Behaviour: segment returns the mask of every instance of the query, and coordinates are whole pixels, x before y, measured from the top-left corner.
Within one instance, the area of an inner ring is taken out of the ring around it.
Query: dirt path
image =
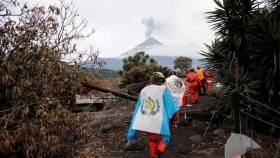
[[[183,113],[181,113],[181,123],[177,129],[172,130],[171,139],[163,155],[162,154],[162,158],[179,158],[194,157],[192,158],[199,157],[223,157],[223,146],[226,140],[221,138],[220,133],[216,131],[217,133],[213,135],[214,126],[210,125],[203,139],[202,137],[205,131],[208,126],[208,124],[203,121],[194,118],[192,119],[188,119],[188,125],[186,124]],[[197,110],[201,108],[210,109],[215,107],[215,99],[205,95],[199,97],[199,102],[191,107],[187,107],[190,109]],[[146,150],[139,153],[128,156],[128,158],[140,158],[149,157],[148,151]],[[196,151],[199,147],[199,151],[197,153]],[[203,119],[207,120],[207,117]]]
[[[223,132],[216,131],[215,130],[216,134],[213,133],[216,126],[211,124],[208,128],[208,124],[195,118],[185,121],[183,110],[180,117],[181,122],[178,127],[178,128],[173,130],[172,133],[171,139],[162,157],[163,158],[174,158],[197,157],[223,157],[223,145],[225,144],[227,136],[223,136],[219,135]],[[148,147],[147,146],[148,142],[144,132],[138,131],[136,135],[133,140],[137,140],[137,143],[131,145],[134,146],[126,150],[138,150],[136,151],[122,151],[120,150],[110,151],[106,157],[109,158],[117,157],[138,158],[149,157]],[[192,113],[201,109],[210,109],[215,107],[216,100],[208,95],[204,95],[199,97],[198,103],[190,107],[188,107],[188,111]],[[210,119],[211,113],[203,115],[205,116]],[[202,137],[207,127],[208,129],[203,139]],[[125,135],[124,131],[122,129],[117,135],[121,133]],[[123,148],[126,140],[121,142]],[[142,143],[138,143],[138,142],[142,140]],[[195,151],[199,148],[198,152]],[[128,127],[127,127],[125,131],[126,132]]]
[[[204,95],[199,97],[198,103],[188,108],[187,113],[192,114],[192,119],[185,120],[184,113],[181,113],[181,117],[179,127],[176,129],[172,130],[171,139],[161,158],[224,158],[224,151],[226,142],[233,130],[233,126],[232,121],[225,125],[221,126],[221,122],[214,116],[210,125],[209,122],[213,114],[209,112],[209,109],[214,109],[216,106],[216,99],[209,95]],[[103,115],[110,115],[114,116],[111,120],[109,125],[104,125],[95,129],[100,133],[93,140],[83,146],[79,151],[78,157],[94,157],[93,155],[99,154],[98,158],[121,158],[125,157],[130,158],[149,158],[148,141],[144,132],[137,131],[129,147],[125,147],[126,142],[127,144],[126,136],[129,124],[135,104],[133,101],[129,106],[125,106],[116,108],[116,111],[111,111],[107,114],[104,110]],[[264,150],[260,150],[254,151],[255,158],[268,158],[273,157],[274,152],[277,150],[277,146],[278,140],[274,138],[256,133],[253,134],[253,139],[259,143]],[[277,145],[270,145],[274,143]],[[111,115],[116,113],[117,115]]]

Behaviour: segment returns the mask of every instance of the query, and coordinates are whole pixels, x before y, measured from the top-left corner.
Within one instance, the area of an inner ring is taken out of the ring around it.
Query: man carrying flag
[[[165,83],[167,87],[171,93],[172,96],[177,103],[177,104],[179,107],[183,107],[187,105],[188,100],[187,96],[187,92],[185,84],[180,78],[176,76],[176,72],[175,71],[171,71],[168,78],[166,78],[166,83]],[[179,127],[176,125],[179,123],[180,115],[180,110],[178,110],[173,116],[171,122],[172,120],[171,129]]]
[[[136,130],[145,131],[147,136],[149,140],[150,157],[155,158],[160,158],[161,155],[169,142],[170,136],[169,121],[174,113],[179,110],[179,107],[173,98],[169,91],[164,84],[165,80],[164,75],[160,72],[153,72],[151,79],[151,84],[143,88],[140,93],[132,118],[128,132],[127,137],[128,143],[132,139],[136,132]]]

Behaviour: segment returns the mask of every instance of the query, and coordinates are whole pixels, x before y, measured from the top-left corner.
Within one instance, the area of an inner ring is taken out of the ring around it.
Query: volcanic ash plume
[[[148,38],[150,37],[153,32],[155,28],[155,24],[154,19],[153,17],[149,17],[148,19],[144,18],[141,20],[142,24],[144,24],[146,26],[147,30],[145,33],[145,37]]]

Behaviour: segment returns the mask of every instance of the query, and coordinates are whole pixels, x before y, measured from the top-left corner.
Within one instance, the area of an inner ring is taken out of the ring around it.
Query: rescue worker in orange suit
[[[212,83],[212,79],[214,75],[213,71],[209,68],[211,67],[209,67],[204,71],[205,73],[206,79],[205,86],[207,91],[211,91]]]
[[[165,84],[169,90],[172,96],[177,103],[180,108],[186,106],[188,101],[187,94],[186,86],[183,80],[176,76],[176,72],[175,71],[171,71],[168,75],[170,77],[166,78],[166,82]],[[180,117],[180,110],[178,110],[173,116],[171,120],[170,121],[170,127],[171,129],[178,128],[178,125]]]
[[[137,103],[134,110],[129,129],[128,128],[127,139],[128,140],[127,147],[131,141],[137,130],[144,131],[149,140],[149,144],[150,156],[152,158],[160,158],[166,147],[171,137],[169,125],[170,120],[176,111],[180,110],[180,109],[170,92],[164,83],[165,83],[165,79],[164,75],[160,72],[153,72],[151,79],[151,84],[143,88],[139,94]]]
[[[201,83],[201,85],[198,90],[199,90],[199,95],[204,94],[206,91],[206,89],[204,85],[205,83],[205,74],[203,70],[202,70],[200,66],[197,66],[197,70],[195,72],[199,78]]]
[[[201,81],[199,77],[194,71],[195,71],[194,68],[191,68],[189,73],[187,74],[186,79],[187,84],[188,82],[188,87],[190,95],[191,103],[194,104],[198,102],[198,90],[200,85],[201,87]]]

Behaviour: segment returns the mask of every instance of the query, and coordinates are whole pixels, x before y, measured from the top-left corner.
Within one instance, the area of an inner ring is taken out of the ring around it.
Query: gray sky
[[[181,55],[193,58],[202,58],[197,52],[199,52],[206,49],[203,43],[210,44],[213,39],[214,41],[214,33],[206,19],[205,11],[206,12],[214,10],[216,6],[213,0],[178,0],[174,1],[168,0],[78,0],[72,0],[78,8],[80,17],[88,19],[89,23],[88,29],[96,29],[96,32],[90,37],[83,41],[79,41],[78,46],[79,49],[86,49],[92,46],[96,50],[100,50],[100,57],[116,57],[129,50],[141,43],[150,35],[165,45],[158,53],[158,54],[162,53],[164,55]],[[60,5],[60,0],[28,0],[29,5],[37,3],[45,5],[54,4]],[[28,1],[26,0],[18,0],[21,1]],[[71,0],[64,0],[67,2]]]

